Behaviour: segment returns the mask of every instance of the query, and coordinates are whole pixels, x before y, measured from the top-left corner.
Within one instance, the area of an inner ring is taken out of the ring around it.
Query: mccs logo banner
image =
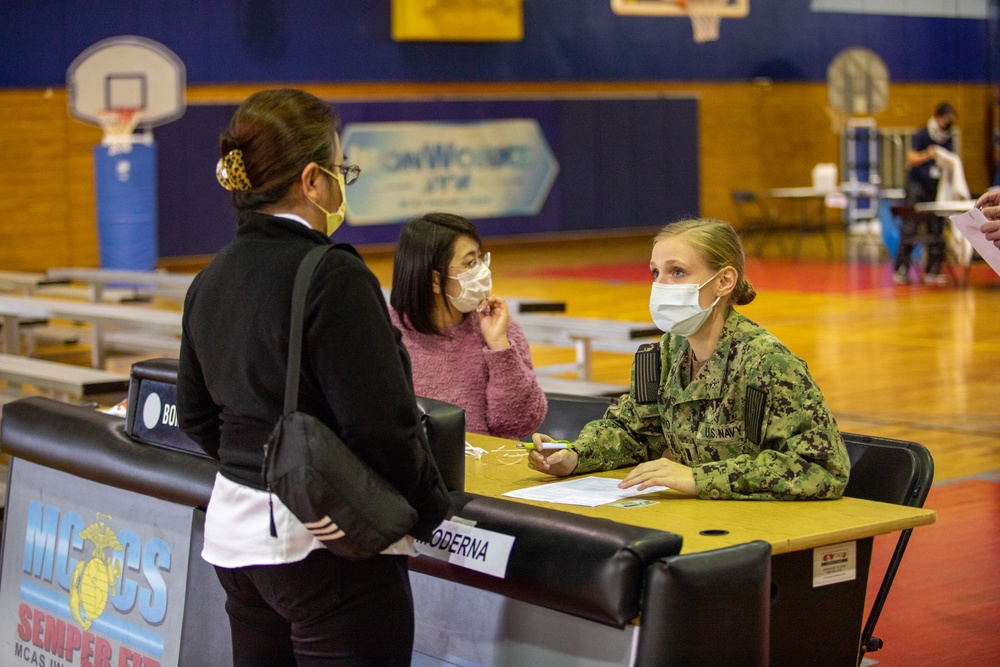
[[[429,122],[355,123],[345,126],[341,139],[347,161],[362,168],[362,177],[348,189],[347,221],[357,226],[401,221],[432,211],[442,211],[477,218],[536,215],[542,207],[558,170],[558,165],[537,122],[532,119],[507,119],[464,123]]]
[[[158,667],[178,664],[186,585],[192,509],[79,478],[18,459],[13,460],[9,500],[4,516],[2,568],[0,572],[0,665],[36,665],[40,667]]]

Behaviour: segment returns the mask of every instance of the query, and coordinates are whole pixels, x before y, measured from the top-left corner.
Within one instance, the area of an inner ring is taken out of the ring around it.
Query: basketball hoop
[[[611,7],[614,14],[626,16],[688,17],[691,21],[694,40],[697,43],[719,40],[719,27],[721,18],[745,18],[749,13],[749,0],[611,0]]]
[[[687,13],[691,21],[694,41],[700,43],[719,40],[719,30],[722,11],[729,6],[729,0],[677,0],[678,6]]]
[[[102,144],[109,147],[109,155],[131,152],[134,139],[134,131],[143,115],[143,109],[135,107],[122,107],[120,108],[109,108],[98,110],[95,115],[104,131]]]

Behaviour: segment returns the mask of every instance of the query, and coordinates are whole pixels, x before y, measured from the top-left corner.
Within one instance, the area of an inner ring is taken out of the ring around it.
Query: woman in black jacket
[[[407,537],[383,555],[359,562],[333,556],[261,483],[262,447],[282,413],[292,285],[299,262],[311,248],[324,244],[343,219],[346,186],[358,177],[359,168],[345,164],[336,130],[338,120],[328,105],[306,92],[285,89],[257,92],[238,108],[221,140],[217,176],[239,213],[237,235],[194,280],[186,298],[178,386],[178,414],[181,428],[221,464],[206,516],[204,558],[215,566],[226,593],[235,665],[409,665],[413,636],[413,610],[406,565],[413,541]],[[414,397],[408,356],[389,318],[378,281],[351,247],[340,243],[325,254],[311,282],[306,302],[299,409],[322,420],[362,459],[404,495],[420,515],[410,534],[425,540],[446,514],[447,496],[422,429]],[[271,501],[278,537],[271,535]]]

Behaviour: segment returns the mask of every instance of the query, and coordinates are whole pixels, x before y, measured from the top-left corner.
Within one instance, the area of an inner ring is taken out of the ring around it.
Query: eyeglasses
[[[482,262],[486,267],[490,267],[490,253],[487,252],[472,259],[468,262],[458,267],[448,267],[461,273],[473,270]]]
[[[361,172],[361,168],[356,165],[334,165],[334,169],[339,171],[344,177],[345,181],[345,185],[350,185],[356,182]],[[319,168],[332,176],[334,176],[333,172],[325,168],[321,167]]]

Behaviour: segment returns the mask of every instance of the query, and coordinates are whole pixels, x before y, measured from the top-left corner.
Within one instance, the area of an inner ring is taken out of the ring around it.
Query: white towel
[[[935,160],[942,173],[939,183],[936,200],[940,202],[969,199],[971,195],[967,184],[961,159],[957,154],[937,145],[935,152]]]
[[[935,152],[935,161],[942,172],[938,187],[936,198],[938,202],[970,199],[971,195],[967,183],[961,158],[956,154],[938,145]],[[973,248],[971,244],[953,225],[949,225],[949,232],[946,240],[953,254],[962,266],[968,267],[971,263]]]

